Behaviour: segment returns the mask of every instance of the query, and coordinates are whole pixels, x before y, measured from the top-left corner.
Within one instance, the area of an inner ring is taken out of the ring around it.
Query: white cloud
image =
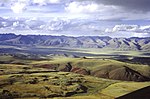
[[[33,3],[36,3],[40,5],[46,5],[46,0],[33,0]]]
[[[44,3],[46,1],[44,0],[33,0],[33,3]]]
[[[113,32],[120,31],[138,31],[139,30],[139,26],[137,25],[115,25],[115,26],[112,30]]]
[[[117,6],[110,5],[98,4],[94,2],[90,1],[92,2],[86,1],[79,2],[73,1],[75,2],[72,2],[67,5],[66,4],[65,11],[68,13],[72,14],[77,15],[77,14],[84,18],[83,14],[87,15],[90,18],[98,19],[103,20],[111,19],[114,20],[112,19],[120,18],[120,16],[123,17],[120,15],[121,9],[121,8]]]
[[[50,3],[60,3],[60,0],[49,0]]]
[[[4,27],[8,25],[8,23],[6,22],[1,22],[3,28]]]
[[[105,33],[113,33],[118,34],[116,33],[123,34],[121,33],[125,34],[128,34],[129,36],[129,34],[133,37],[148,37],[150,34],[150,25],[141,26],[139,25],[128,25],[123,24],[119,25],[116,25],[112,28],[107,28],[105,29]]]
[[[121,31],[134,32],[145,32],[145,30],[145,29],[147,26],[131,25],[122,24],[120,25],[116,25],[112,28],[107,28],[106,27],[105,32],[117,32]],[[146,32],[150,32],[148,31],[147,31]],[[150,30],[150,27],[149,28]],[[144,27],[145,27],[145,28],[144,28]]]
[[[41,6],[42,6],[52,3],[50,4],[60,3],[60,0],[11,0],[8,4],[7,2],[7,6],[11,6],[11,10],[15,13],[22,13],[25,9],[29,7],[29,9],[32,5],[33,4],[37,4]],[[42,9],[38,9],[39,13],[41,10]]]
[[[13,27],[17,27],[19,25],[19,21],[17,21],[13,23]]]
[[[11,7],[12,11],[15,13],[22,13],[24,9],[25,11],[26,7],[26,4],[24,3],[18,3],[20,2],[13,4]]]
[[[148,37],[149,35],[149,33],[133,33],[133,37]]]
[[[123,8],[122,6],[114,5],[109,5],[99,1],[98,3],[94,1],[97,1],[95,0],[56,0],[0,0],[0,6],[1,6],[0,10],[5,10],[1,12],[1,16],[9,16],[5,14],[6,10],[5,9],[9,9],[10,5],[13,12],[18,13],[25,11],[21,9],[27,8],[26,13],[27,15],[27,13],[32,16],[42,14],[42,16],[44,16],[49,17],[50,15],[48,14],[52,14],[57,13],[57,17],[62,16],[62,14],[68,14],[64,16],[66,17],[77,16],[79,16],[74,18],[85,18],[84,16],[86,15],[87,17],[91,19],[91,18],[103,20],[142,20],[140,19],[149,20],[150,18],[150,12],[144,13],[140,11],[128,11],[124,9]],[[21,7],[19,9],[18,5],[19,7],[21,3]],[[9,13],[9,15],[12,15],[12,13]],[[60,4],[60,6],[55,4]],[[25,14],[23,13],[24,15],[21,16],[25,16]],[[18,14],[19,16],[22,14]],[[17,14],[14,15],[17,16]],[[47,5],[49,6],[44,6]],[[6,8],[4,9],[5,6]],[[67,6],[64,6],[65,5]]]
[[[108,33],[112,32],[112,29],[108,28],[106,28],[104,32]]]
[[[72,2],[64,9],[67,11],[71,13],[80,13],[85,12],[86,13],[91,12],[89,13],[96,12],[98,9],[98,5],[94,3],[80,2]]]
[[[150,34],[150,25],[145,25],[147,26],[141,26],[140,29],[141,30],[145,32],[149,32]]]
[[[36,3],[42,6],[42,5],[46,5],[50,3],[53,3],[51,4],[56,3],[60,3],[60,0],[34,0],[31,2]]]

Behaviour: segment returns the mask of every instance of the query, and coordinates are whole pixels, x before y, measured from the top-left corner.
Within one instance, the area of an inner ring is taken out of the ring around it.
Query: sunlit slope
[[[114,99],[115,97],[129,93],[140,88],[142,88],[150,85],[150,83],[148,82],[137,83],[135,82],[126,82],[111,80],[94,77],[71,73],[69,72],[58,72],[45,69],[28,68],[25,66],[23,66],[27,68],[23,68],[20,66],[16,66],[13,64],[9,64],[14,66],[16,68],[12,68],[12,71],[15,71],[16,69],[20,70],[18,72],[8,73],[9,72],[0,75],[0,81],[1,79],[0,85],[1,87],[0,92],[0,96],[2,99],[5,98],[23,98],[28,99],[33,98],[52,98],[59,97],[61,99],[67,99],[65,98],[72,99],[99,99],[100,97],[103,99]],[[110,90],[111,90],[116,93],[112,94],[110,94]],[[7,70],[7,68],[3,69],[1,67],[1,70]],[[9,65],[5,65],[6,68]],[[134,88],[133,85],[136,84]]]

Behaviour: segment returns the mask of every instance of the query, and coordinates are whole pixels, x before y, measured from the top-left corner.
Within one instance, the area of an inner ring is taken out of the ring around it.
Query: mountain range
[[[112,38],[108,36],[81,36],[77,37],[65,36],[61,36],[43,35],[18,35],[10,33],[6,34],[0,34],[0,45],[11,45],[15,46],[19,45],[26,46],[44,46],[61,47],[79,48],[100,48],[107,49],[124,50],[138,50],[149,51],[150,49],[150,37],[140,38],[136,37],[126,38]]]

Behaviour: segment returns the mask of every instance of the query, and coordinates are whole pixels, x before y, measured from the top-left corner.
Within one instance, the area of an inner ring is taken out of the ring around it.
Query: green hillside
[[[121,67],[125,65],[139,72],[143,75],[147,77],[149,77],[149,71],[150,69],[148,65],[140,65],[121,62],[115,60],[105,59],[98,59],[76,58],[56,57],[52,59],[42,60],[26,60],[18,59],[8,55],[9,56],[1,56],[1,61],[5,61],[6,62],[0,64],[0,88],[1,86],[0,93],[0,98],[3,99],[32,99],[46,98],[67,99],[100,99],[98,98],[105,99],[113,99],[116,97],[124,95],[138,89],[148,86],[150,86],[150,82],[136,82],[130,81],[114,80],[106,79],[98,77],[94,77],[89,74],[90,75],[82,75],[83,71],[87,70],[92,71],[99,70],[105,67],[111,66],[115,66],[111,69]],[[70,72],[61,72],[69,69],[64,69],[64,67],[68,66],[68,68],[70,64],[74,70]],[[52,67],[56,67],[57,68],[52,69]],[[76,73],[73,72],[76,71]],[[79,68],[81,69],[76,69]],[[137,86],[132,86],[135,85]]]

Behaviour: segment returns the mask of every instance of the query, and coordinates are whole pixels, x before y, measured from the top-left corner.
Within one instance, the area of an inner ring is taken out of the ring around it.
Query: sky
[[[100,36],[123,37],[150,37],[150,0],[0,0],[0,33],[15,32],[13,33],[20,34],[26,34],[57,35],[80,36]]]

